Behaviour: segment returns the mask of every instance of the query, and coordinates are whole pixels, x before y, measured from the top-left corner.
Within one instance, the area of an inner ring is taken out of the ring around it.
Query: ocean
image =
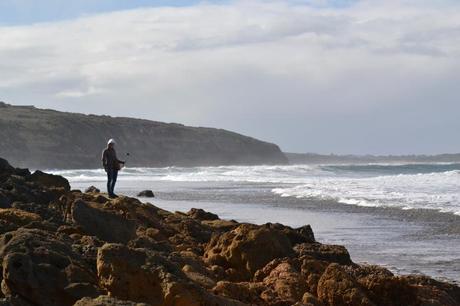
[[[140,168],[125,168],[120,172],[116,189],[117,193],[132,196],[145,189],[152,189],[157,197],[153,199],[139,198],[170,211],[186,211],[193,207],[205,209],[218,214],[221,218],[254,223],[278,222],[295,227],[311,224],[318,242],[345,245],[355,262],[384,265],[395,273],[426,274],[439,279],[460,282],[460,163],[432,163],[428,164],[376,164],[257,166],[247,166]],[[66,177],[74,189],[86,189],[91,184],[105,191],[105,172],[101,169],[87,170],[57,170],[49,171]]]

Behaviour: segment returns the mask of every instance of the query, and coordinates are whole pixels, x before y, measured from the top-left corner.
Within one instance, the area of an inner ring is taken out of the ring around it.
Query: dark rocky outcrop
[[[437,281],[425,276],[397,276],[383,267],[354,264],[345,247],[318,243],[309,225],[295,229],[279,224],[254,225],[222,220],[216,215],[201,209],[193,209],[186,213],[172,213],[136,199],[122,196],[116,199],[109,199],[103,193],[70,191],[65,179],[36,172],[35,177],[23,169],[16,169],[0,158],[0,194],[5,197],[4,208],[0,208],[0,278],[1,284],[0,305],[49,305],[180,306],[221,306],[267,305],[272,306],[337,306],[356,305],[415,306],[430,305],[449,306],[460,305],[460,288],[453,284]]]
[[[109,138],[116,138],[119,158],[124,159],[123,152],[131,152],[128,166],[199,166],[249,164],[285,164],[288,160],[276,145],[221,129],[190,127],[179,124],[171,124],[138,119],[68,113],[35,108],[31,106],[13,106],[0,102],[0,155],[16,165],[40,169],[101,168],[101,153]]]
[[[98,188],[94,186],[91,186],[85,189],[86,194],[87,193],[98,193],[100,192],[100,188],[99,190]]]
[[[153,198],[154,196],[154,195],[153,191],[149,190],[145,190],[140,192],[136,195],[139,197],[144,197]]]

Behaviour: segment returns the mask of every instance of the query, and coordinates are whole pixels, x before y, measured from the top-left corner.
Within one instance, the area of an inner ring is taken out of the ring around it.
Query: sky
[[[277,144],[285,151],[348,154],[428,154],[460,152],[460,0],[381,0],[193,1],[102,0],[0,0],[0,100],[14,105],[29,105],[66,111],[144,118],[153,120],[227,129]]]

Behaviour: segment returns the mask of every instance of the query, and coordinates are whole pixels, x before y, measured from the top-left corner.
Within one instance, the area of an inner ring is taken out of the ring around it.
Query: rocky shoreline
[[[0,159],[0,250],[2,262],[0,305],[178,305],[277,305],[323,305],[460,305],[460,288],[454,284],[440,282],[425,276],[398,276],[381,267],[354,264],[344,246],[321,244],[315,240],[312,229],[308,225],[295,229],[279,224],[254,225],[219,219],[217,215],[195,208],[186,213],[172,213],[130,197],[111,199],[94,189],[84,192],[70,189],[68,181],[63,177],[11,167],[6,160]]]

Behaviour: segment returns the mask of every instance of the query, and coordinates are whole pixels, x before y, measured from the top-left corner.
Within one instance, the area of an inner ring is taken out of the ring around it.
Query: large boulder
[[[99,289],[96,276],[94,272],[71,247],[69,243],[48,232],[42,230],[21,228],[16,231],[4,234],[0,243],[0,254],[3,259],[2,265],[3,270],[2,293],[9,298],[18,296],[34,305],[58,306],[72,305],[78,300],[84,297],[98,297],[103,291]]]
[[[460,287],[452,283],[441,282],[430,278],[427,276],[417,275],[401,276],[414,290],[414,295],[417,297],[412,300],[420,305],[439,306],[454,306],[460,305]]]
[[[344,265],[350,265],[354,263],[351,260],[350,255],[348,251],[344,246],[336,245],[329,245],[318,243],[302,243],[295,246],[294,249],[299,257],[312,257],[316,259],[325,261],[338,263]]]
[[[318,283],[317,294],[319,299],[325,304],[331,306],[377,306],[369,298],[366,292],[356,280],[349,275],[337,264],[334,263],[329,265],[325,272],[321,277]]]
[[[28,181],[34,182],[41,185],[41,186],[49,188],[62,188],[67,191],[70,191],[70,185],[68,181],[68,180],[61,176],[45,173],[39,170],[37,170],[32,174],[28,177]]]
[[[219,235],[214,236],[207,246],[205,250],[204,258],[208,263],[221,266],[226,269],[229,279],[234,280],[247,280],[251,279],[256,271],[264,266],[273,259],[281,257],[289,257],[293,255],[292,245],[290,241],[283,232],[272,228],[269,226],[259,226],[246,224],[242,224],[232,231]]]
[[[400,305],[411,306],[415,306],[420,304],[414,289],[404,277],[395,276],[388,270],[382,267],[371,265],[364,265],[362,266],[353,266],[343,267],[344,270],[352,277],[357,280],[360,285],[367,290],[367,294],[372,301],[378,305],[393,305],[397,300]]]
[[[98,189],[98,188],[94,186],[91,186],[85,189],[86,194],[87,193],[100,193],[100,189]]]
[[[192,218],[202,221],[208,221],[219,220],[219,217],[215,214],[208,212],[202,209],[193,208],[186,214]]]
[[[72,208],[71,215],[73,222],[77,224],[86,233],[95,236],[104,241],[109,242],[115,242],[126,243],[136,237],[136,224],[133,220],[127,219],[124,215],[115,213],[115,211],[105,210],[98,207],[99,204],[89,203],[78,199],[73,203]]]
[[[9,173],[13,172],[14,168],[10,165],[8,161],[2,158],[0,158],[0,173]]]
[[[259,296],[265,289],[261,282],[237,282],[223,281],[219,281],[216,285],[212,290],[216,294],[237,300],[246,303],[250,305],[266,305],[266,301],[265,301]]]
[[[139,197],[144,197],[153,198],[154,196],[154,194],[152,190],[145,190],[140,192],[136,195]]]
[[[32,222],[41,221],[41,217],[37,214],[18,209],[13,208],[9,208],[7,209],[0,209],[0,220],[9,223],[18,227],[20,227],[28,224]]]
[[[262,292],[261,297],[268,305],[279,305],[281,304],[292,305],[299,301],[301,301],[303,296],[307,290],[307,285],[305,281],[305,277],[301,274],[298,263],[290,259],[279,260],[281,259],[276,259],[264,268],[263,274],[267,276],[265,276],[262,282],[264,286],[265,290]]]
[[[109,293],[109,295],[120,299],[146,303],[153,306],[179,306],[230,305],[242,305],[241,303],[213,295],[209,293],[189,280],[176,265],[158,253],[142,249],[135,249],[129,248],[120,244],[106,244],[98,251],[97,268],[100,283]]]

